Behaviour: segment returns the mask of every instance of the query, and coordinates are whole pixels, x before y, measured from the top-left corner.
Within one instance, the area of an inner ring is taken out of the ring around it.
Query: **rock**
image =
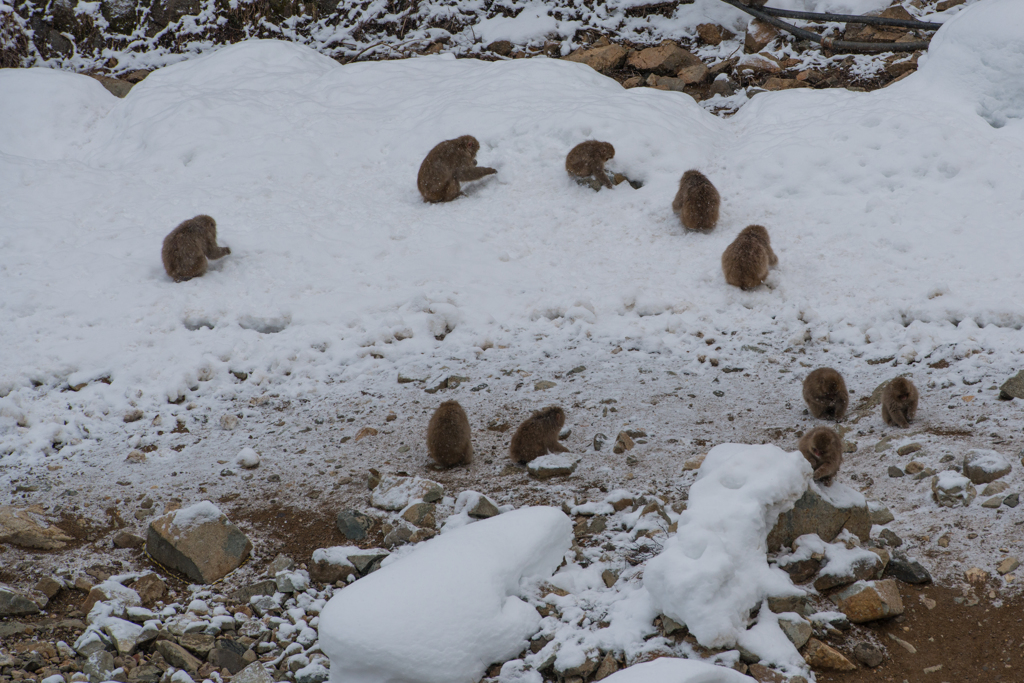
[[[389,555],[387,551],[380,549],[368,549],[359,554],[349,555],[347,558],[354,566],[360,575],[364,576],[378,569],[381,561]]]
[[[704,23],[697,25],[696,29],[699,37],[704,43],[714,46],[719,45],[722,41],[734,37],[734,34],[730,31],[717,24]]]
[[[879,534],[880,539],[884,540],[887,545],[894,548],[902,546],[903,542],[901,538],[894,532],[889,529],[883,529]]]
[[[372,492],[370,500],[372,506],[385,510],[394,511],[400,511],[412,502],[435,502],[441,499],[443,495],[443,487],[438,483],[418,477],[383,475],[378,486]]]
[[[1001,562],[997,567],[997,571],[1000,575],[1004,575],[1008,574],[1016,569],[1020,566],[1020,562],[1016,558],[1008,557]]]
[[[774,91],[778,91],[799,88],[808,88],[812,86],[805,81],[801,80],[775,77],[770,77],[764,82],[762,86],[765,90]]]
[[[861,551],[859,555],[845,567],[843,572],[828,573],[828,565],[814,582],[814,588],[819,591],[823,591],[840,586],[847,585],[856,581],[871,579],[878,575],[883,568],[882,560],[877,554],[867,551]]]
[[[699,66],[704,67],[702,59],[668,40],[660,46],[648,48],[629,54],[627,65],[641,71],[649,71],[661,75],[675,75],[684,68]]]
[[[803,616],[807,616],[813,612],[811,596],[807,593],[803,593],[798,595],[776,596],[768,596],[768,607],[773,613],[778,614],[789,612],[795,613]]]
[[[400,545],[403,545],[411,542],[413,533],[412,529],[404,525],[400,525],[385,535],[382,544],[385,548],[392,549]]]
[[[243,660],[247,647],[233,640],[226,638],[219,638],[211,650],[207,657],[207,661],[214,666],[218,668],[225,668],[232,674],[239,672],[249,663]]]
[[[1016,508],[1019,503],[1019,493],[1012,493],[1003,499],[1003,504],[1011,508]]]
[[[268,568],[268,574],[274,576],[280,572],[287,571],[293,568],[295,564],[292,559],[282,554],[278,554],[270,564]]]
[[[63,587],[63,583],[50,577],[43,577],[38,581],[34,587],[34,589],[47,597],[47,599],[52,599]]]
[[[905,473],[911,475],[921,473],[926,467],[921,463],[917,461],[910,461],[904,469]]]
[[[896,582],[890,579],[876,581],[860,581],[829,597],[853,623],[863,623],[883,618],[896,616],[903,613],[904,608]]]
[[[157,27],[162,28],[181,19],[183,16],[199,14],[200,8],[200,4],[199,0],[156,0],[152,5],[150,13],[150,21]]]
[[[131,423],[142,419],[144,415],[142,410],[135,409],[126,412],[123,417],[123,423]]]
[[[126,548],[135,549],[140,548],[145,544],[145,539],[133,534],[123,531],[119,531],[114,537],[111,544],[116,548],[124,549]]]
[[[480,496],[479,500],[473,508],[469,510],[467,514],[471,517],[478,519],[486,519],[500,514],[500,511],[496,505],[485,496]]]
[[[821,567],[823,558],[820,556],[819,556],[777,565],[788,574],[794,583],[799,584],[808,581],[816,575]]]
[[[718,95],[725,97],[733,96],[736,92],[736,87],[730,79],[722,73],[713,81],[708,92],[711,96]]]
[[[423,503],[421,502],[412,504],[403,510],[400,515],[403,519],[418,527],[434,528],[436,526],[435,511],[436,505],[429,503]]]
[[[625,60],[630,50],[619,45],[607,45],[600,47],[577,50],[563,59],[570,61],[579,62],[585,64],[598,71],[604,73],[619,68]]]
[[[948,470],[940,473],[932,478],[931,488],[934,500],[942,507],[952,507],[961,505],[966,506],[972,502],[978,493],[968,478]]]
[[[796,503],[793,509],[781,514],[767,538],[768,549],[776,553],[783,546],[790,547],[795,539],[804,534],[814,533],[826,542],[830,542],[845,528],[863,540],[869,539],[871,523],[866,501],[862,495],[837,482],[826,490],[811,486]]]
[[[595,451],[600,451],[607,440],[607,436],[602,433],[598,433],[594,435],[593,443],[593,447]]]
[[[761,52],[765,47],[779,35],[779,30],[772,25],[755,18],[748,23],[744,39],[744,51],[749,54],[753,54]]]
[[[6,617],[22,615],[35,614],[40,611],[40,606],[37,601],[21,593],[15,591],[10,587],[0,583],[0,616]],[[47,602],[46,597],[40,594],[37,599],[45,606]]]
[[[858,669],[855,665],[839,652],[815,638],[811,638],[808,642],[803,655],[806,662],[814,669],[836,671],[850,671]]]
[[[216,640],[214,636],[200,633],[187,633],[178,637],[178,643],[183,647],[201,658],[205,659],[215,644]]]
[[[918,585],[929,583],[933,580],[930,574],[917,560],[908,559],[903,553],[895,552],[891,558],[886,570],[885,574],[906,583]]]
[[[380,484],[381,478],[380,472],[374,468],[369,468],[367,476],[367,483],[368,489],[372,491]]]
[[[82,666],[82,670],[91,682],[96,683],[103,681],[109,681],[114,670],[116,668],[113,654],[104,650],[100,650],[89,655]]]
[[[102,601],[118,605],[122,608],[141,605],[141,596],[134,590],[112,580],[106,580],[92,587],[80,608],[83,613],[88,614],[96,603]]]
[[[353,443],[357,442],[364,438],[377,435],[379,431],[374,428],[370,427],[361,428],[354,438]]]
[[[126,81],[97,74],[87,74],[96,80],[114,96],[120,98],[124,98],[132,88],[134,84],[130,83]],[[124,422],[133,422],[127,418],[133,413],[129,413],[124,416]],[[135,419],[141,419],[141,414]],[[74,391],[74,387],[71,387]]]
[[[862,642],[856,644],[853,649],[854,658],[858,660],[861,664],[870,668],[875,668],[884,662],[885,658],[885,651],[872,643]]]
[[[875,501],[869,501],[869,517],[872,525],[884,525],[895,520],[894,516],[888,508],[884,505]]]
[[[568,681],[575,677],[582,679],[587,678],[596,671],[599,665],[599,661],[595,658],[588,656],[582,664],[567,669],[561,673],[564,681]]]
[[[998,508],[1002,505],[1003,497],[1001,496],[994,496],[987,499],[980,506],[984,508],[994,509]]]
[[[809,615],[809,619],[818,627],[827,630],[833,630],[841,632],[845,632],[852,629],[852,625],[846,615],[836,612],[820,612]]]
[[[196,674],[202,662],[190,653],[182,646],[168,640],[157,640],[155,648],[168,664],[177,668],[185,670],[192,674]]]
[[[345,509],[338,513],[336,520],[336,524],[338,529],[347,540],[354,541],[365,539],[368,530],[373,526],[374,522],[373,518],[363,513],[353,509]]]
[[[1024,369],[1012,377],[1007,380],[1000,388],[999,398],[1005,400],[1011,400],[1015,398],[1024,399]]]
[[[252,551],[252,543],[212,502],[203,501],[194,505],[171,512],[155,519],[149,524],[146,550],[155,560],[163,565],[180,571],[195,581],[202,583],[211,583],[221,578],[242,564]]]
[[[28,548],[47,550],[62,549],[73,539],[58,528],[48,524],[43,515],[44,511],[38,504],[23,508],[17,508],[10,506],[0,506],[0,543],[8,543]]]
[[[989,496],[1002,493],[1009,488],[1009,484],[1004,481],[994,481],[996,482],[989,483],[982,492],[981,495],[985,496]]]
[[[239,423],[239,418],[233,414],[227,413],[222,415],[219,422],[222,430],[229,431],[235,429]]]
[[[922,450],[923,446],[917,442],[913,442],[899,447],[897,450],[897,455],[904,456]]]
[[[598,681],[602,680],[619,670],[619,666],[617,661],[611,653],[607,653],[602,660],[600,665],[596,671],[593,680]]]
[[[756,77],[767,74],[776,74],[780,72],[781,68],[777,62],[760,55],[744,55],[736,64],[734,68],[742,74],[749,76]]]
[[[758,683],[797,683],[797,677],[791,678],[784,675],[759,663],[750,663],[747,673]],[[806,678],[803,682],[806,683]]]
[[[262,662],[253,662],[237,673],[232,679],[232,683],[274,683],[274,679],[267,670]]]
[[[318,583],[333,584],[339,581],[347,581],[349,577],[356,575],[356,568],[348,559],[347,554],[353,550],[349,547],[319,548],[313,552],[309,571],[311,580]]]
[[[903,477],[905,474],[903,470],[896,466],[888,466],[888,475],[892,478],[896,478]]]
[[[552,381],[546,380],[542,380],[535,383],[534,388],[535,391],[541,391],[549,389],[555,387],[556,383]]]
[[[167,590],[166,585],[156,574],[150,573],[139,578],[131,587],[139,596],[142,604],[150,607],[157,601],[162,600]]]
[[[577,456],[561,453],[543,455],[531,461],[526,465],[530,476],[542,480],[562,476],[569,476],[574,472],[580,460]]]
[[[130,654],[134,651],[139,641],[143,630],[141,626],[126,620],[112,617],[108,617],[103,622],[103,631],[109,636],[117,651],[121,656]]]
[[[279,609],[280,605],[272,596],[264,595],[257,595],[250,598],[248,604],[258,617],[262,617],[272,611]]]
[[[970,449],[965,456],[963,473],[975,484],[981,484],[991,482],[1004,476],[1011,471],[1011,464],[1004,456],[994,450],[982,449]]]
[[[612,451],[616,454],[621,454],[628,450],[631,450],[635,444],[633,440],[626,432],[622,431],[617,435],[615,444]]]
[[[162,672],[160,668],[154,665],[143,665],[132,669],[128,676],[129,683],[157,683],[161,680]]]
[[[296,571],[284,571],[274,575],[278,593],[296,593],[306,591],[309,587],[309,573],[305,570],[298,570]]]
[[[126,457],[125,462],[134,464],[138,464],[145,463],[147,460],[146,455],[142,451],[136,450],[132,450]]]
[[[972,567],[965,572],[965,578],[968,583],[978,585],[986,583],[989,577],[988,572],[978,567]]]
[[[792,613],[779,614],[778,620],[780,628],[798,650],[807,643],[813,632],[811,624],[805,619]]]
[[[677,77],[657,76],[652,74],[647,81],[648,86],[663,90],[678,92],[687,92],[687,89],[691,82]]]
[[[234,603],[248,604],[253,596],[272,596],[276,591],[276,581],[269,579],[238,589],[232,592],[229,596]]]
[[[506,57],[510,55],[513,49],[513,44],[507,40],[499,40],[491,43],[486,46],[486,50]]]

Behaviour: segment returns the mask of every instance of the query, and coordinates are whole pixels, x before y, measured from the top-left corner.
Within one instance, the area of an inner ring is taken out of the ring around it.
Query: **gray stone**
[[[883,529],[879,534],[879,538],[885,541],[888,546],[893,548],[900,547],[903,543],[902,539],[894,532],[889,529]]]
[[[556,383],[552,381],[548,380],[542,380],[535,383],[534,388],[535,391],[541,391],[549,389],[555,387]]]
[[[275,580],[278,592],[285,593],[293,593],[305,591],[309,586],[309,575],[304,569],[292,572],[286,571],[280,572],[275,576]]]
[[[387,551],[370,549],[364,553],[348,556],[348,560],[352,563],[360,575],[364,576],[378,569],[381,561],[389,555]]]
[[[968,506],[977,495],[977,491],[968,478],[949,471],[945,471],[932,478],[931,488],[934,500],[942,507]]]
[[[1000,388],[999,398],[1006,400],[1011,400],[1014,398],[1024,399],[1024,369],[1012,377],[1007,380]]]
[[[26,624],[15,621],[2,621],[0,624],[0,641],[26,632],[31,628]],[[0,652],[0,669],[4,666],[12,666],[12,664],[2,665],[4,655]]]
[[[199,633],[187,633],[179,636],[178,641],[181,646],[193,653],[200,658],[206,658],[210,651],[215,646],[215,636]]]
[[[594,675],[594,681],[600,681],[614,673],[619,669],[618,663],[614,656],[609,652],[603,658],[600,665]]]
[[[155,648],[168,664],[177,668],[186,670],[189,673],[195,675],[202,663],[200,660],[187,651],[184,647],[168,640],[157,640]]]
[[[391,531],[384,537],[383,542],[384,547],[391,549],[411,542],[414,531],[403,525],[397,527]]]
[[[847,571],[839,573],[826,573],[828,569],[827,564],[824,570],[814,582],[815,590],[824,591],[840,586],[847,585],[856,581],[874,578],[883,568],[882,560],[877,554],[866,551],[856,559],[848,564]]]
[[[1003,499],[1003,504],[1011,508],[1016,508],[1019,503],[1019,493],[1012,493]]]
[[[1004,481],[996,481],[987,485],[981,493],[984,496],[989,496],[1005,492],[1009,487],[1008,483]]]
[[[662,615],[662,625],[665,636],[670,636],[677,633],[686,632],[686,626],[678,622],[666,615]]]
[[[903,477],[905,473],[902,469],[898,467],[893,465],[888,467],[888,475],[892,478],[896,478]]]
[[[908,558],[902,553],[898,552],[894,552],[886,569],[886,575],[891,576],[905,583],[912,584],[924,584],[932,582],[932,578],[928,570],[921,565],[918,561]]]
[[[238,603],[247,604],[253,596],[272,596],[276,591],[276,581],[269,579],[236,590],[229,595],[232,601]]]
[[[374,519],[368,515],[353,509],[346,509],[338,513],[336,520],[337,528],[347,540],[354,541],[362,540],[366,537],[367,531],[374,525]]]
[[[154,665],[143,665],[132,669],[128,676],[129,683],[158,683],[161,679],[163,673],[160,668]]]
[[[132,88],[134,84],[128,82],[120,79],[104,76],[97,74],[88,74],[106,88],[114,96],[120,98],[124,98]],[[124,419],[128,422],[132,421],[127,419],[130,415],[126,415]]]
[[[218,508],[207,500],[195,505],[168,513],[153,520],[148,527],[146,551],[160,564],[180,571],[195,581],[202,583],[211,583],[223,577],[242,564],[252,551],[252,545],[248,538],[223,515]]]
[[[873,525],[884,525],[895,520],[894,516],[886,506],[880,504],[874,505],[869,503],[869,512],[870,520]]]
[[[237,673],[232,679],[232,683],[273,683],[274,679],[267,671],[262,662],[253,662]]]
[[[570,454],[558,453],[541,456],[529,462],[527,468],[530,476],[542,480],[562,476],[569,476],[574,472],[579,462],[579,458]]]
[[[985,500],[981,505],[981,507],[990,509],[994,509],[999,508],[1002,504],[1003,496],[994,496]]]
[[[496,505],[485,496],[481,496],[477,504],[468,512],[468,516],[480,519],[489,518],[498,515],[500,512]]]
[[[872,643],[862,642],[856,644],[853,649],[853,655],[855,659],[865,666],[871,668],[875,668],[884,662],[885,658],[885,651]]]
[[[40,606],[36,601],[25,595],[15,591],[6,585],[0,584],[0,616],[14,616],[34,614],[40,612]],[[38,597],[42,600],[44,607],[47,601],[41,593]]]
[[[295,565],[294,561],[290,558],[282,554],[278,554],[268,567],[268,574],[274,576],[283,571],[287,571],[293,568]]]
[[[309,571],[311,580],[318,583],[333,584],[339,581],[347,581],[349,577],[356,574],[356,569],[346,558],[337,557],[332,549],[319,549],[313,553]]]
[[[1011,471],[1011,465],[1008,459],[996,451],[985,449],[970,449],[965,456],[963,473],[975,484],[989,483],[1006,475]]]
[[[124,531],[120,531],[113,538],[112,543],[115,548],[125,549],[126,548],[135,549],[140,548],[145,544],[145,540],[141,537]]]
[[[221,638],[216,641],[215,645],[207,657],[208,662],[218,668],[225,668],[232,674],[239,672],[249,663],[243,660],[247,647],[235,641],[225,638]]]
[[[831,542],[845,528],[863,540],[869,539],[871,523],[866,501],[860,494],[840,483],[835,483],[826,494],[844,502],[835,503],[822,497],[814,488],[809,488],[796,503],[793,509],[780,515],[774,527],[767,537],[768,549],[776,553],[783,546],[790,547],[795,539],[804,534],[815,533],[826,542]]]
[[[115,667],[113,654],[104,650],[92,653],[85,660],[82,671],[88,676],[89,683],[99,683],[110,680],[111,673],[114,671]]]
[[[630,54],[627,61],[630,66],[640,71],[650,71],[662,75],[674,75],[684,68],[698,66],[704,66],[700,58],[670,41],[659,46],[647,48]]]
[[[112,617],[110,617],[103,621],[103,631],[109,636],[117,651],[121,655],[126,655],[130,654],[134,651],[142,632],[142,627],[129,621]]]
[[[797,649],[801,648],[809,639],[813,633],[813,629],[811,625],[806,619],[791,613],[780,614],[778,618],[780,628]]]
[[[151,5],[150,20],[156,26],[162,28],[171,23],[176,22],[184,16],[198,14],[200,10],[200,4],[199,0],[157,0]]]
[[[272,610],[279,609],[280,605],[272,596],[264,595],[252,596],[248,604],[260,618]]]
[[[923,446],[922,444],[917,442],[913,442],[899,447],[897,450],[897,455],[904,456],[922,450]]]
[[[820,569],[822,564],[823,556],[819,555],[815,555],[807,559],[785,563],[779,563],[779,567],[789,574],[792,581],[797,584],[803,583],[808,581],[816,575]],[[772,612],[778,612],[773,609]]]
[[[431,503],[420,502],[412,504],[402,511],[401,516],[404,520],[418,527],[425,528],[433,528],[436,526],[435,505]]]
[[[787,612],[791,612],[799,614],[803,616],[807,616],[813,612],[811,596],[806,593],[799,595],[777,596],[768,596],[768,606],[771,611],[776,614],[781,614]]]

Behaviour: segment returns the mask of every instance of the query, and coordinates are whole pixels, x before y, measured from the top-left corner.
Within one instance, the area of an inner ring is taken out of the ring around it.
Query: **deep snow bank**
[[[572,541],[571,522],[561,511],[553,508],[523,508],[459,528],[418,545],[405,556],[345,588],[330,601],[320,615],[320,644],[331,660],[331,683],[444,683],[478,681],[489,664],[510,659],[525,647],[527,638],[538,630],[540,617],[534,608],[517,597],[523,582],[545,578],[557,568]]]

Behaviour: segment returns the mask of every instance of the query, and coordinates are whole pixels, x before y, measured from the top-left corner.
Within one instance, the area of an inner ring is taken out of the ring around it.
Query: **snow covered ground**
[[[250,495],[304,504],[307,490],[331,488],[326,457],[338,474],[360,475],[369,466],[420,471],[427,461],[421,434],[438,397],[422,392],[451,376],[445,398],[458,397],[473,423],[477,463],[448,475],[454,491],[475,488],[517,505],[625,486],[678,497],[693,481],[681,462],[719,443],[772,441],[788,451],[811,421],[801,415],[799,383],[810,367],[830,364],[844,373],[857,401],[895,374],[911,373],[923,396],[917,423],[907,432],[884,427],[876,411],[848,417],[846,439],[860,443],[840,476],[891,507],[911,551],[933,550],[935,527],[985,530],[977,544],[956,535],[935,576],[950,580],[967,565],[989,564],[1021,536],[1014,512],[936,508],[925,483],[886,477],[898,444],[922,442],[921,462],[942,470],[942,456],[984,446],[1015,457],[1022,444],[1019,401],[998,403],[994,387],[1022,367],[1024,166],[1024,56],[1018,34],[1024,7],[1012,0],[985,0],[954,18],[937,35],[919,72],[881,92],[793,91],[760,94],[730,120],[711,116],[684,94],[622,87],[582,65],[542,58],[492,63],[440,57],[346,66],[295,44],[254,40],[156,71],[119,101],[88,77],[42,69],[0,71],[0,451],[0,504],[40,502],[51,510],[99,515],[103,495],[137,498],[153,485],[190,502],[237,490],[239,480],[217,475],[244,447],[254,445],[263,460]],[[530,410],[554,401],[566,406],[571,448],[583,458],[574,483],[521,483],[503,474],[508,435],[483,430],[490,416],[517,424]],[[480,163],[499,170],[450,204],[426,205],[414,187],[419,162],[436,142],[466,133],[481,140]],[[219,242],[233,249],[202,278],[175,285],[160,266],[160,241],[176,224],[201,212],[218,220]],[[766,225],[780,262],[765,286],[747,293],[724,284],[719,256],[740,230],[751,222]],[[723,194],[722,219],[711,234],[685,234],[669,207],[680,177],[690,167],[703,170]],[[562,164],[569,148],[588,137],[611,141],[618,152],[609,166],[645,184],[594,193],[569,181]],[[590,446],[595,431],[613,436],[626,426],[651,432],[629,462]],[[599,587],[597,569],[568,579],[579,592]],[[148,450],[144,466],[122,463],[131,449]],[[366,496],[337,482],[338,502]],[[381,435],[345,443],[365,423]],[[226,415],[240,415],[237,429],[218,429]],[[649,604],[623,618],[650,621]],[[287,486],[263,483],[266,474],[280,474]],[[1010,486],[1021,487],[1016,456]]]

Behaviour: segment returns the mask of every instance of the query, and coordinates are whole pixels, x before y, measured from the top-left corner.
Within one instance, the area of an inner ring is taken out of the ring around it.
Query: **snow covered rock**
[[[804,663],[765,605],[761,610],[759,623],[748,632],[750,611],[770,596],[797,593],[785,572],[767,565],[766,536],[779,512],[793,505],[806,490],[811,472],[810,465],[798,451],[788,453],[772,445],[722,444],[712,449],[707,455],[690,490],[687,510],[680,514],[677,533],[668,539],[661,554],[649,561],[643,581],[655,606],[674,620],[686,625],[702,646],[715,648],[741,645],[758,656],[799,667]]]
[[[247,469],[254,469],[260,465],[260,458],[257,452],[250,447],[244,447],[238,454],[235,459],[235,464],[240,467]]]
[[[831,596],[832,600],[852,623],[863,623],[879,619],[896,616],[903,613],[904,607],[896,582],[892,578],[879,581],[860,581],[838,593]]]
[[[1000,389],[999,398],[1005,400],[1011,400],[1015,398],[1024,399],[1024,369],[1004,382]]]
[[[354,564],[348,560],[348,555],[356,555],[362,551],[356,546],[336,546],[327,548],[319,548],[313,552],[309,572],[311,580],[318,583],[328,583],[332,584],[338,581],[346,581],[349,577],[357,574]]]
[[[512,511],[452,530],[422,543],[398,559],[337,593],[320,614],[320,648],[331,658],[330,679],[333,683],[373,683],[385,680],[430,683],[476,683],[491,663],[507,660],[525,648],[527,638],[538,630],[540,618],[535,609],[517,597],[523,583],[548,577],[558,566],[571,543],[571,522],[558,509],[535,507]]]
[[[941,507],[952,507],[960,505],[967,506],[973,501],[977,494],[976,490],[969,479],[953,471],[947,470],[937,474],[932,479],[931,486],[933,498]]]
[[[836,483],[829,487],[823,487],[813,481],[792,509],[780,515],[767,540],[769,550],[776,551],[785,546],[791,546],[794,540],[806,534],[815,534],[826,542],[831,542],[845,528],[863,540],[869,539],[871,524],[869,511],[865,497],[844,484]]]
[[[440,500],[443,495],[443,487],[438,483],[418,477],[403,477],[391,475],[384,475],[371,494],[370,504],[380,509],[391,511],[399,511],[414,502],[422,502],[431,503]]]
[[[560,476],[569,476],[574,472],[580,460],[579,456],[557,453],[555,454],[548,454],[534,459],[526,465],[530,476],[542,480]]]
[[[9,543],[28,548],[48,550],[65,548],[67,542],[73,540],[58,528],[48,524],[42,515],[43,509],[35,505],[24,508],[17,508],[9,506],[0,506],[0,543]]]
[[[611,675],[604,679],[605,683],[750,683],[751,679],[735,670],[721,666],[717,666],[698,660],[663,657],[652,661],[632,666]]]
[[[1008,459],[996,451],[987,449],[970,449],[964,457],[964,474],[976,485],[992,482],[1008,474],[1011,470],[1011,465]]]
[[[208,501],[203,501],[194,505],[171,512],[153,520],[148,529],[146,551],[162,564],[178,570],[197,582],[210,583],[224,576],[239,566],[248,556],[252,548],[251,542],[214,504]]]

